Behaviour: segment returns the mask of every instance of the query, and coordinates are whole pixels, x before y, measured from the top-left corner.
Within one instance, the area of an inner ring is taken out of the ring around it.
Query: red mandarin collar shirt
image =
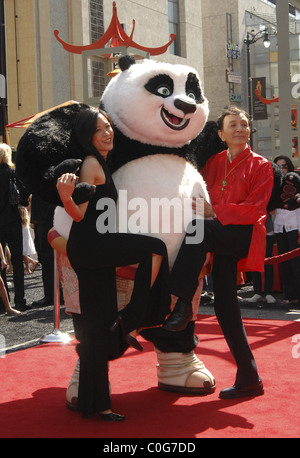
[[[202,170],[203,177],[206,182],[212,205],[218,220],[224,225],[232,224],[243,225],[253,225],[253,231],[252,238],[247,258],[241,260],[238,264],[238,270],[243,271],[264,271],[264,264],[266,245],[266,230],[265,226],[266,214],[266,209],[273,187],[273,172],[272,167],[269,161],[263,157],[255,153],[248,147],[230,162],[226,150],[210,158],[207,162]],[[222,192],[222,180],[226,179],[227,183]]]

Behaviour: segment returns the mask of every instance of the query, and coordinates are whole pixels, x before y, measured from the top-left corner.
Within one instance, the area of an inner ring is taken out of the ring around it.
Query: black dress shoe
[[[164,323],[162,327],[164,330],[171,331],[176,331],[176,332],[184,330],[188,324],[191,320],[193,316],[192,304],[190,302],[186,302],[179,298],[171,314]]]
[[[140,344],[134,337],[129,334],[126,334],[123,323],[121,315],[118,315],[111,328],[109,329],[113,332],[115,332],[118,328],[118,326],[121,330],[128,345],[132,347],[141,352],[143,351],[143,347]]]
[[[218,396],[222,399],[232,399],[246,397],[253,397],[260,396],[264,394],[264,389],[263,384],[261,380],[260,380],[254,384],[250,385],[246,387],[238,388],[235,386],[233,386],[227,389],[222,390]]]
[[[49,306],[50,305],[54,305],[54,301],[46,297],[43,298],[39,300],[35,301],[32,302],[32,306],[33,308]]]
[[[24,303],[15,303],[15,307],[14,308],[19,311],[21,312],[26,311],[31,309],[32,307],[28,305],[26,305],[26,302],[22,302]]]
[[[111,412],[109,413],[100,413],[99,411],[98,415],[101,420],[107,421],[111,421],[115,422],[120,421],[124,421],[125,419],[125,417],[126,416]]]

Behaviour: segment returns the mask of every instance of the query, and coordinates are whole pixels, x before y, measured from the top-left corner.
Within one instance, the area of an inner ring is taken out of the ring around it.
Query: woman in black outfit
[[[169,312],[170,298],[168,282],[168,262],[166,248],[161,240],[147,236],[114,232],[108,225],[107,232],[103,232],[103,228],[96,227],[107,208],[101,203],[106,203],[113,209],[117,199],[117,192],[107,166],[106,159],[109,152],[113,147],[113,139],[114,135],[112,125],[106,113],[89,107],[79,114],[75,129],[77,138],[83,152],[83,161],[80,172],[80,181],[95,185],[96,192],[90,201],[77,206],[71,198],[75,186],[76,176],[72,174],[65,174],[57,181],[57,188],[65,208],[74,220],[71,229],[67,245],[68,258],[78,277],[81,312],[81,323],[79,357],[80,355],[80,371],[78,401],[78,409],[85,416],[96,413],[104,420],[115,421],[125,420],[124,416],[112,412],[109,389],[108,368],[108,361],[119,357],[129,345],[139,350],[143,350],[138,342],[130,333],[140,327],[161,325]],[[117,309],[116,282],[116,267],[138,264],[132,296],[128,305],[118,313]],[[153,290],[160,295],[159,300],[150,305],[151,294]]]
[[[283,209],[276,209],[274,217],[274,232],[279,254],[283,254],[299,248],[300,244],[300,208],[290,211]],[[299,281],[300,277],[300,255],[284,262],[280,263],[280,270],[282,278],[282,282],[284,301],[285,303],[290,304],[300,305],[300,285]],[[282,168],[284,174],[294,172],[294,166],[292,161],[288,156],[280,155],[273,160],[277,165]]]
[[[26,303],[24,285],[23,245],[22,224],[17,205],[11,205],[9,202],[9,190],[10,176],[15,173],[12,161],[12,152],[9,145],[2,143],[0,146],[0,241],[4,252],[7,243],[10,249],[13,268],[14,294],[14,300],[15,308],[22,311],[26,309]],[[6,286],[6,274],[4,269],[1,273]]]

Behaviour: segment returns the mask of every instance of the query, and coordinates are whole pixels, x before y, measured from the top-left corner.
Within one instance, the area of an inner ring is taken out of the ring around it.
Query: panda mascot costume
[[[144,219],[149,223],[138,227],[139,231],[161,238],[167,246],[170,267],[172,267],[185,233],[185,229],[191,217],[191,198],[201,196],[209,200],[205,185],[199,171],[209,157],[225,149],[217,133],[216,123],[207,121],[209,111],[208,104],[202,90],[199,76],[195,69],[187,66],[162,63],[146,60],[142,63],[136,63],[130,56],[123,56],[119,62],[121,72],[110,81],[101,99],[101,107],[108,112],[115,125],[115,140],[111,158],[111,169],[116,187],[119,191],[119,231],[130,230],[130,221],[137,221],[137,208],[142,203],[147,205],[149,213]],[[76,115],[86,105],[75,103],[70,106],[56,109],[40,117],[26,130],[19,143],[17,154],[17,174],[30,191],[46,201],[57,205],[54,220],[54,229],[63,239],[67,239],[72,222],[62,207],[56,188],[56,180],[62,173],[73,172],[80,167],[81,156],[73,136]],[[157,356],[158,385],[161,389],[198,395],[210,394],[215,390],[214,377],[194,353],[198,340],[194,333],[196,323],[192,320],[184,331],[172,332],[157,328],[141,330],[142,336],[153,343]],[[295,173],[284,178],[282,171],[274,165],[274,187],[270,202],[270,208],[283,207],[293,209],[299,205],[295,196],[300,192],[300,179]],[[90,186],[83,183],[76,186],[73,196],[75,203],[86,202],[94,191]],[[162,212],[162,218],[152,212],[153,199],[158,203],[166,202],[174,204],[173,221],[169,211]],[[79,359],[66,394],[68,399],[76,398],[79,376]],[[193,300],[196,315],[199,304],[201,289]],[[187,212],[176,213],[176,205]],[[178,215],[181,220],[180,225],[174,215]]]

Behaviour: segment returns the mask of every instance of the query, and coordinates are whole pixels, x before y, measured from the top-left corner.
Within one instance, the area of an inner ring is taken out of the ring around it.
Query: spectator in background
[[[281,254],[291,251],[299,247],[300,225],[300,208],[291,211],[283,209],[276,209],[274,220],[274,231],[278,248],[278,253]],[[282,278],[284,302],[288,304],[300,304],[300,256],[297,257],[280,263],[280,269]],[[277,165],[281,167],[284,173],[294,172],[294,166],[290,158],[283,155],[279,155],[273,160]]]
[[[9,145],[2,143],[0,146],[0,242],[4,250],[7,243],[11,253],[11,260],[13,268],[14,294],[14,300],[15,308],[19,310],[26,310],[26,303],[24,287],[23,249],[22,224],[18,209],[18,205],[11,205],[9,202],[9,196],[10,178],[11,174],[14,174],[14,165],[12,161],[12,151]],[[0,272],[6,285],[6,274],[4,269]]]
[[[23,258],[25,266],[25,274],[29,274],[34,272],[38,264],[38,260],[32,259],[30,255],[36,255],[36,251],[34,243],[31,235],[30,228],[30,224],[29,226],[30,221],[29,214],[27,208],[20,206],[19,211],[22,222],[23,244]],[[31,269],[30,267],[31,264]]]
[[[269,304],[275,303],[276,301],[272,294],[273,282],[273,264],[265,264],[264,271],[264,287],[262,290],[262,276],[260,272],[253,272],[252,275],[254,293],[254,296],[249,299],[248,298],[248,302],[255,303],[263,299]],[[266,258],[272,257],[274,241],[274,230],[272,216],[270,213],[267,213],[266,228],[267,232],[266,239]],[[264,289],[264,295],[262,294]]]
[[[1,276],[0,277],[0,297],[3,303],[5,310],[5,314],[8,315],[20,315],[21,313],[20,311],[16,310],[11,307],[7,291],[3,280]],[[2,246],[0,243],[0,260],[1,270],[5,270],[7,264],[5,258]]]

